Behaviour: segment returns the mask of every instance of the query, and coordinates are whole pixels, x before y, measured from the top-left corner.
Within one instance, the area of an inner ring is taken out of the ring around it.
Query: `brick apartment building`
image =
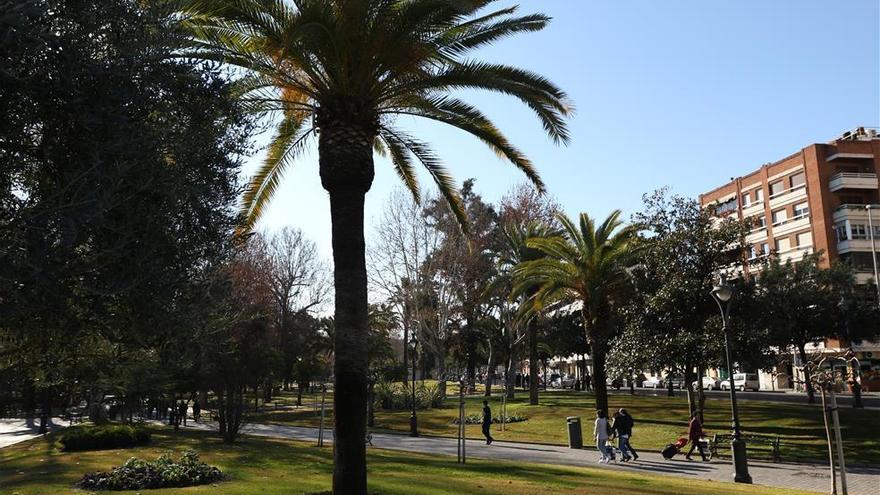
[[[745,240],[749,250],[743,265],[735,271],[748,277],[760,270],[762,258],[773,254],[784,260],[799,260],[807,253],[823,251],[825,265],[836,259],[849,260],[855,269],[859,283],[870,283],[877,278],[876,253],[880,248],[880,194],[878,187],[878,171],[880,167],[880,132],[874,129],[857,128],[826,144],[812,144],[778,161],[766,164],[745,176],[734,178],[729,182],[700,196],[701,206],[714,207],[717,216],[735,215],[739,218],[751,220],[752,229]],[[863,383],[873,391],[880,387],[880,344],[861,342],[853,346],[863,365]],[[763,389],[791,387],[790,376],[799,376],[799,363],[795,362],[779,375],[761,377]],[[833,349],[839,347],[840,343],[830,340],[816,347]]]

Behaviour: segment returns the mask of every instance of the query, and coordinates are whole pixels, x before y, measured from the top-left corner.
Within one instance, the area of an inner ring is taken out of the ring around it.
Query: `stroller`
[[[674,443],[668,444],[661,452],[662,457],[667,460],[671,459],[680,452],[683,447],[688,443],[689,439],[685,437],[681,437]]]

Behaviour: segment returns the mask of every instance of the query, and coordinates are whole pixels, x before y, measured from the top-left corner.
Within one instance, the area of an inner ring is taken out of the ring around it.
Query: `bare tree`
[[[302,337],[296,334],[302,331],[302,325],[297,325],[297,320],[316,311],[327,301],[331,288],[329,268],[319,255],[315,244],[296,228],[285,227],[276,232],[256,235],[251,241],[261,257],[261,266],[274,302],[274,320],[279,332],[280,344],[284,357],[283,380],[292,380],[293,370],[299,353],[302,347],[301,343]]]
[[[422,344],[434,355],[441,391],[445,393],[445,384],[442,380],[445,371],[446,343],[450,330],[449,319],[451,291],[446,281],[437,276],[436,253],[442,242],[443,234],[428,222],[425,208],[415,201],[411,195],[398,188],[391,194],[382,213],[374,227],[375,235],[367,254],[370,284],[373,294],[393,305],[401,324],[404,343],[404,365],[407,366],[407,345],[413,334],[417,334]],[[419,202],[423,205],[431,202],[431,197],[425,197]]]

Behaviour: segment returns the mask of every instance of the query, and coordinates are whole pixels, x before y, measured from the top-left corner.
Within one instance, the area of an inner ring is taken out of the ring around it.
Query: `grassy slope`
[[[141,492],[159,495],[180,494],[296,494],[328,490],[332,465],[331,448],[319,449],[303,443],[280,440],[245,438],[237,445],[224,445],[208,433],[188,431],[175,434],[166,430],[155,432],[152,446],[131,449],[70,453],[61,452],[54,436],[29,441],[0,451],[0,493],[21,495],[83,493],[71,487],[83,472],[108,469],[131,456],[154,457],[168,449],[179,450],[192,447],[199,451],[203,460],[219,467],[230,476],[230,480],[211,486],[145,491]],[[611,494],[656,495],[685,493],[693,490],[693,480],[622,473],[607,470],[473,460],[463,467],[457,466],[451,457],[422,455],[370,449],[369,454],[371,490],[384,495],[494,494],[512,495],[552,493],[562,495]],[[797,492],[713,482],[700,482],[700,493],[710,495],[739,494],[772,495]]]
[[[783,461],[825,460],[827,453],[821,407],[754,401],[739,401],[741,422],[746,433],[781,436]],[[528,406],[528,393],[518,391],[516,399],[508,404],[509,414],[520,413],[529,417],[529,421],[509,425],[503,433],[496,424],[492,433],[495,439],[567,445],[566,416],[581,416],[586,444],[591,434],[595,408],[593,396],[574,392],[542,392],[539,406]],[[685,432],[688,415],[686,398],[610,395],[611,408],[626,407],[637,421],[632,444],[637,448],[657,451]],[[859,463],[880,464],[880,429],[876,428],[877,411],[840,408],[843,441],[849,457]],[[451,399],[444,407],[418,413],[420,431],[428,435],[454,436],[457,427],[450,422],[458,414],[457,399]],[[707,398],[705,429],[710,432],[726,432],[730,423],[729,401]],[[317,426],[318,418],[313,410],[271,412],[260,415],[259,420],[280,423]],[[409,432],[409,411],[376,411],[376,429]],[[482,406],[482,397],[467,398],[467,414],[478,413]],[[468,426],[468,437],[481,438],[480,426]],[[749,454],[757,458],[769,458],[769,452],[760,447]],[[500,398],[496,396],[490,402],[494,414],[500,414]]]

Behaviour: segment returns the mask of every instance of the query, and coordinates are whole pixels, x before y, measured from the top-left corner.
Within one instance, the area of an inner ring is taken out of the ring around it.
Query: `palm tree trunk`
[[[329,194],[331,211],[335,298],[334,365],[335,392],[334,397],[334,457],[333,494],[367,495],[366,451],[365,444],[368,385],[367,337],[368,333],[367,275],[365,259],[364,218],[365,195],[371,185],[374,173],[372,150],[373,134],[363,127],[331,119],[321,118],[323,124],[319,140],[319,159],[322,184]]]
[[[604,411],[607,418],[608,408],[608,403],[607,386],[606,381],[607,377],[605,368],[606,362],[606,344],[598,339],[592,339],[590,344],[592,363],[592,377],[595,394],[596,405],[596,409]]]
[[[529,341],[529,398],[530,405],[538,405],[539,400],[538,389],[538,370],[539,362],[538,357],[537,334],[537,327],[531,319],[527,324],[528,329]]]

